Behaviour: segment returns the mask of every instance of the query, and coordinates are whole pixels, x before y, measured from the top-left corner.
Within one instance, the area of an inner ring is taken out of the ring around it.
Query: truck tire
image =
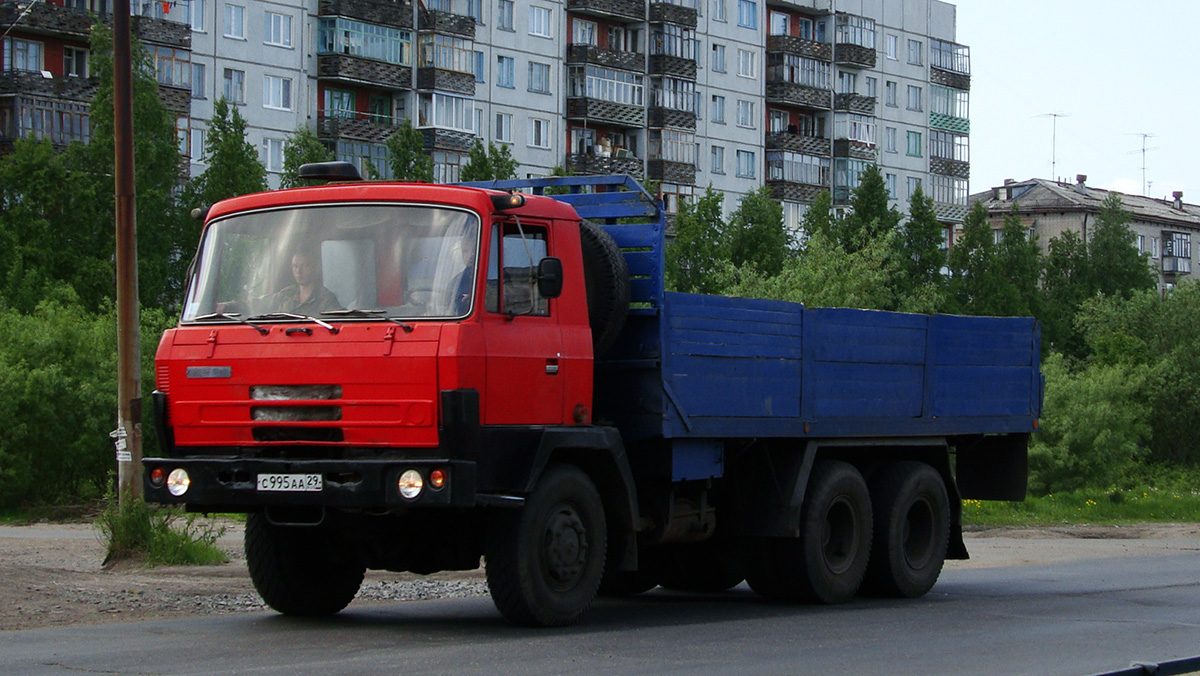
[[[812,472],[801,510],[798,538],[763,538],[751,544],[747,574],[748,583],[757,593],[771,599],[789,602],[813,602],[836,604],[850,601],[858,591],[867,568],[872,540],[872,519],[871,504],[867,486],[858,470],[848,463],[826,460],[817,463]]]
[[[364,577],[365,565],[354,557],[346,555],[347,549],[326,527],[290,526],[273,525],[262,513],[250,513],[247,518],[244,545],[250,576],[259,594],[270,607],[285,615],[306,616],[322,616],[335,614],[347,606],[357,593]]]
[[[745,579],[739,563],[710,541],[694,544],[668,545],[660,548],[657,559],[658,583],[665,588],[682,591],[709,593],[726,591],[740,584]]]
[[[593,336],[594,354],[600,356],[612,346],[624,325],[630,301],[630,287],[628,267],[624,257],[613,238],[599,226],[584,220],[580,225],[582,256],[589,320]]]
[[[928,464],[910,461],[892,464],[880,469],[872,478],[870,489],[874,514],[874,539],[871,558],[864,583],[866,590],[879,595],[916,598],[927,593],[937,581],[943,566],[949,541],[950,511],[946,487],[939,473]]]
[[[596,597],[605,568],[607,534],[605,516],[599,493],[590,479],[579,467],[559,465],[547,469],[520,510],[499,510],[489,527],[485,548],[486,575],[493,601],[500,612],[509,622],[530,626],[563,626],[575,623]]]

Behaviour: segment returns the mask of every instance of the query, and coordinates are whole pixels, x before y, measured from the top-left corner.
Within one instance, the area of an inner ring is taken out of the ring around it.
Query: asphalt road
[[[632,599],[599,601],[579,626],[560,630],[530,630],[506,626],[487,598],[413,602],[354,608],[330,619],[301,621],[268,613],[0,633],[0,674],[488,674],[877,674],[1084,675],[1128,667],[1133,661],[1166,661],[1200,654],[1200,552],[1172,555],[1103,559],[1043,566],[947,570],[930,595],[915,601],[865,599],[840,607],[789,607],[763,603],[744,585],[725,595],[685,595],[660,590]]]

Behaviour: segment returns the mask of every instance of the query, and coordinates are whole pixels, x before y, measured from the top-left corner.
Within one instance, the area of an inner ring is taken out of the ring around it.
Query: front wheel
[[[487,580],[494,603],[503,616],[512,623],[534,626],[564,626],[576,622],[595,598],[604,572],[606,553],[606,522],[600,496],[593,483],[583,471],[573,466],[559,465],[547,469],[521,509],[498,512],[489,529],[485,551]]]
[[[270,607],[286,615],[309,616],[331,615],[345,608],[356,595],[364,577],[365,565],[325,526],[281,526],[273,524],[261,513],[252,513],[247,516],[244,546],[250,575],[256,589]]]

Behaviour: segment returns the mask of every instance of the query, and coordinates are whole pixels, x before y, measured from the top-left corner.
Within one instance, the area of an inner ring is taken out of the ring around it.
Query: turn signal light
[[[164,485],[167,475],[165,470],[161,467],[155,467],[150,472],[149,476],[151,484],[156,487],[160,487]]]
[[[445,486],[447,478],[447,472],[441,468],[432,470],[429,476],[429,484],[432,489],[437,490],[442,488]]]

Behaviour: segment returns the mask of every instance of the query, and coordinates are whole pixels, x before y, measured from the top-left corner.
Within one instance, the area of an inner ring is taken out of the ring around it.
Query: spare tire
[[[590,326],[593,337],[594,355],[599,356],[610,348],[623,328],[628,309],[630,296],[629,275],[625,259],[613,238],[599,226],[585,220],[580,223],[582,258]]]

